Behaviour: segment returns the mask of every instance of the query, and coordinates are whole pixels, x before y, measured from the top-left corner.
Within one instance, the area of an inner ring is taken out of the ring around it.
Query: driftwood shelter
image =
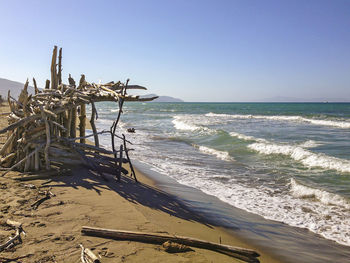
[[[122,112],[124,101],[151,101],[158,97],[143,98],[126,94],[131,89],[145,90],[146,88],[136,85],[128,85],[129,79],[124,83],[119,81],[115,83],[97,84],[87,82],[83,74],[80,79],[79,84],[69,75],[69,84],[62,84],[62,48],[58,50],[56,45],[53,50],[51,65],[51,80],[47,80],[44,90],[38,89],[35,79],[33,79],[35,94],[28,94],[28,79],[18,99],[13,98],[9,90],[7,99],[11,111],[8,115],[8,126],[0,130],[0,134],[7,134],[7,138],[0,150],[0,168],[3,176],[14,169],[24,174],[34,172],[36,175],[17,178],[21,180],[36,179],[61,173],[73,164],[83,164],[103,177],[105,173],[116,175],[119,181],[122,173],[127,175],[128,171],[121,165],[129,164],[132,176],[137,180],[128,152],[132,150],[127,145],[132,143],[125,139],[125,134],[117,135],[116,131]],[[166,235],[157,233],[143,233],[130,231],[106,229],[83,226],[81,231],[83,235],[160,244],[170,253],[189,251],[189,246],[208,249],[229,255],[246,262],[258,262],[259,254],[252,250],[225,245],[187,237]],[[108,131],[97,131],[95,124],[98,114],[94,103],[105,101],[114,101],[119,110],[116,119]],[[16,230],[16,234],[7,241],[0,245],[0,252],[22,242],[21,234],[25,234],[21,223],[8,219],[4,224]],[[89,249],[81,245],[81,262],[100,262],[99,258]],[[111,149],[103,148],[99,143],[99,135],[104,133],[109,134],[111,139]],[[41,194],[45,195],[30,206],[35,210],[44,201],[55,195],[49,189]],[[86,134],[86,125],[87,121],[86,110],[86,104],[91,104],[91,115],[89,120],[92,132],[91,136]],[[93,143],[86,141],[89,137],[93,138]]]
[[[8,126],[0,130],[0,134],[7,133],[7,140],[0,150],[1,166],[4,175],[13,170],[24,172],[52,171],[59,172],[73,164],[82,163],[102,176],[104,173],[115,174],[119,180],[122,173],[126,174],[127,170],[122,167],[123,163],[131,165],[131,175],[137,180],[128,153],[131,149],[127,148],[127,141],[124,135],[120,136],[115,133],[122,112],[123,102],[128,101],[151,101],[158,97],[144,98],[126,94],[131,89],[147,90],[146,88],[136,85],[128,85],[129,79],[124,83],[119,81],[115,83],[98,84],[86,82],[85,75],[81,75],[80,82],[76,83],[69,73],[68,84],[62,84],[62,48],[58,50],[56,45],[53,50],[51,65],[51,80],[46,80],[45,88],[40,91],[33,77],[33,83],[36,94],[29,94],[27,89],[29,84],[28,79],[18,99],[12,97],[9,90],[8,95],[8,102],[11,111],[8,117]],[[118,114],[109,131],[97,131],[94,120],[98,118],[95,102],[114,101],[119,109]],[[99,136],[103,133],[109,133],[111,137],[111,149],[102,148],[99,142]],[[92,135],[86,135],[86,104],[91,104],[91,114],[90,120]],[[90,144],[85,140],[89,137],[93,137],[95,144]]]

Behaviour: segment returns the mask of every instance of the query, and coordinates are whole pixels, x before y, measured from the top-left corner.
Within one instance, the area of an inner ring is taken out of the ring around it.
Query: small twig
[[[35,211],[39,206],[39,205],[45,201],[46,200],[50,199],[52,195],[53,196],[56,196],[49,190],[48,190],[44,192],[45,196],[42,198],[38,200],[31,205],[31,206]],[[40,195],[40,192],[39,193]]]

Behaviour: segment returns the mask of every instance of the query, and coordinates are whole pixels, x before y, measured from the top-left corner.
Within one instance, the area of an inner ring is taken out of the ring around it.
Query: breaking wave
[[[283,155],[288,156],[297,161],[308,167],[317,167],[329,170],[334,170],[345,173],[350,173],[350,161],[326,155],[322,153],[314,153],[299,146],[285,145],[278,144],[266,142],[259,142],[248,145],[248,148],[262,154],[268,155],[275,154],[279,154]]]
[[[197,126],[192,124],[189,124],[183,121],[181,121],[179,116],[175,116],[173,120],[172,119],[172,124],[173,122],[175,128],[179,130],[186,130],[193,131],[198,130],[201,128]]]
[[[233,137],[235,137],[241,140],[248,141],[249,141],[266,142],[266,140],[261,138],[257,138],[252,136],[247,135],[238,133],[236,132],[230,132],[229,135]]]
[[[348,121],[323,120],[319,119],[313,119],[307,118],[300,116],[292,116],[276,115],[272,116],[264,115],[255,115],[227,114],[216,114],[211,112],[206,114],[205,115],[205,116],[210,117],[220,117],[236,119],[263,119],[281,121],[285,121],[304,122],[316,125],[325,126],[327,126],[347,129],[345,128],[350,128],[350,122]]]
[[[292,195],[293,196],[299,198],[312,198],[326,205],[330,205],[341,206],[347,209],[350,209],[350,205],[349,201],[342,197],[336,194],[330,193],[326,191],[314,188],[309,187],[301,184],[292,178],[290,183],[291,187],[290,191]]]
[[[230,156],[228,152],[224,151],[221,151],[210,148],[209,147],[201,146],[194,144],[193,143],[193,147],[197,148],[200,152],[211,155],[215,156],[219,159],[226,161],[234,161],[234,158]]]

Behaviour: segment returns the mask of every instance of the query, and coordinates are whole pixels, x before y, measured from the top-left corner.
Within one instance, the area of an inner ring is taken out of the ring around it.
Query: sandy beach
[[[81,235],[81,226],[88,226],[145,232],[162,233],[192,237],[209,241],[235,246],[254,249],[259,253],[261,262],[280,262],[265,253],[229,234],[223,229],[209,225],[203,217],[193,213],[175,197],[157,188],[154,182],[140,171],[136,172],[140,182],[136,183],[128,177],[123,177],[120,184],[113,180],[105,181],[93,174],[83,167],[72,167],[72,174],[68,176],[56,176],[50,179],[21,182],[10,179],[19,176],[18,172],[11,172],[1,179],[0,189],[1,193],[0,204],[1,213],[0,217],[1,222],[11,219],[23,223],[23,227],[27,234],[23,239],[23,243],[16,246],[0,255],[1,262],[11,262],[5,260],[18,258],[17,262],[80,262],[80,251],[79,243],[91,249],[101,257],[101,262],[142,262],[146,260],[150,262],[242,262],[226,255],[203,249],[194,248],[194,251],[171,254],[164,251],[160,245],[114,240]],[[38,197],[38,192],[50,189],[55,196],[44,202],[35,210],[30,206]],[[2,244],[11,232],[3,223],[0,227],[0,240]],[[1,115],[0,127],[7,125],[7,116]],[[8,112],[8,107],[2,106],[1,113]],[[1,138],[2,144],[6,137],[5,133]]]

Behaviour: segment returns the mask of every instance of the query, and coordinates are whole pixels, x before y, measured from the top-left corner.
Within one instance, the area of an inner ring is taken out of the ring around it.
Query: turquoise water
[[[170,177],[182,184],[197,188],[207,194],[215,196],[227,204],[261,216],[267,219],[278,221],[296,227],[305,228],[326,238],[344,245],[350,246],[350,104],[339,103],[125,103],[119,132],[125,132],[126,128],[132,127],[136,129],[136,134],[126,134],[134,144],[133,157],[150,166],[153,170]],[[117,115],[116,103],[100,103],[98,107],[99,115],[98,126],[107,130]],[[109,136],[102,141],[109,145]]]

